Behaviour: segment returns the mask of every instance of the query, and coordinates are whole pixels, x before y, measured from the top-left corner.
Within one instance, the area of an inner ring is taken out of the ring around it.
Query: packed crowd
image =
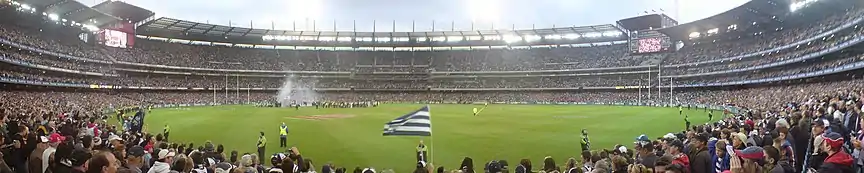
[[[739,89],[720,90],[679,91],[673,95],[684,105],[698,104],[735,105],[746,109],[717,123],[690,126],[686,131],[678,134],[670,133],[657,140],[639,136],[632,150],[617,146],[611,150],[583,151],[580,161],[573,159],[563,166],[544,159],[542,168],[531,167],[529,161],[522,161],[508,168],[501,165],[501,160],[479,165],[461,165],[452,171],[472,172],[484,169],[488,172],[632,172],[639,170],[682,172],[722,172],[727,170],[736,173],[769,172],[797,172],[811,168],[823,172],[849,172],[854,168],[861,168],[860,157],[848,156],[847,151],[859,151],[861,138],[851,135],[861,129],[856,121],[860,118],[864,79],[769,86]],[[276,95],[271,92],[258,92],[241,95],[201,92],[62,91],[35,88],[26,90],[0,91],[0,97],[13,99],[0,100],[2,136],[7,145],[0,150],[4,155],[0,164],[0,172],[152,172],[232,172],[270,172],[277,169],[267,168],[253,155],[229,154],[230,149],[219,149],[218,144],[207,143],[199,147],[173,143],[163,134],[124,134],[120,130],[103,124],[104,113],[123,107],[160,104],[185,104],[223,102],[227,103],[258,102],[270,100]],[[320,92],[320,100],[337,101],[457,102],[487,101],[492,102],[581,102],[602,103],[647,101],[652,99],[633,91],[578,91],[500,92]],[[286,158],[278,154],[271,165],[285,172],[306,172],[320,170],[308,162],[309,156],[300,157],[299,150],[293,148]],[[321,167],[320,172],[335,172],[346,168],[331,165]],[[427,164],[423,162],[417,171],[430,172]],[[665,98],[654,98],[658,103]]]
[[[13,10],[3,9],[0,12],[3,16],[15,16],[0,19],[4,25],[0,29],[0,38],[9,41],[41,49],[64,53],[69,55],[94,59],[105,60],[110,60],[95,47],[86,43],[81,41],[78,37],[77,32],[67,32],[70,30],[76,30],[72,28],[59,25],[52,27],[42,27],[46,25],[39,22],[44,20],[41,15],[26,14],[22,15]]]
[[[768,64],[796,58],[813,53],[825,50],[834,47],[840,43],[844,43],[852,39],[860,37],[864,34],[864,27],[857,27],[841,31],[834,35],[828,36],[808,44],[799,46],[792,48],[743,59],[736,59],[723,62],[707,64],[703,64],[692,66],[685,66],[668,68],[664,68],[664,74],[671,75],[699,74],[702,73],[715,72],[738,69]]]
[[[864,9],[851,7],[837,12],[825,19],[805,25],[797,26],[794,28],[786,28],[777,32],[770,32],[764,34],[741,38],[739,40],[729,41],[707,42],[685,47],[677,52],[670,55],[664,62],[664,64],[680,64],[713,60],[732,57],[771,49],[777,47],[790,44],[813,37],[848,23],[857,19],[864,13]]]

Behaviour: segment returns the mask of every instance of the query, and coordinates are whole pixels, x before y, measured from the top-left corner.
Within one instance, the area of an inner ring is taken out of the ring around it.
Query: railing
[[[67,69],[35,64],[19,60],[9,58],[5,56],[1,55],[0,56],[0,61],[11,64],[27,67],[34,68],[51,71],[69,73],[85,75],[98,76],[107,76],[116,77],[120,75],[114,74],[109,74],[101,73],[89,72],[74,70]]]
[[[69,59],[77,60],[81,61],[97,63],[106,64],[112,64],[112,62],[105,61],[87,58],[80,57],[64,54],[54,52],[35,47],[30,46],[16,43],[8,40],[4,38],[0,38],[0,44],[5,44],[24,49],[40,53],[59,57]]]
[[[226,91],[277,91],[281,88],[221,88],[179,87],[154,87],[132,86],[119,86],[91,84],[74,84],[26,80],[10,78],[0,77],[0,83],[24,84],[29,85],[65,87],[101,89],[123,89],[146,90],[174,90],[197,91]],[[618,90],[629,89],[652,88],[649,86],[612,86],[608,87],[578,87],[556,88],[439,88],[417,89],[363,89],[341,88],[317,88],[312,90],[319,91],[558,91],[581,90],[606,90],[613,89]],[[853,63],[828,69],[798,74],[759,79],[746,80],[730,82],[723,82],[700,84],[673,85],[670,87],[679,88],[712,87],[723,86],[728,86],[763,83],[799,79],[827,75],[864,68],[864,61],[859,61]],[[653,88],[670,88],[669,84],[660,86],[654,86]]]

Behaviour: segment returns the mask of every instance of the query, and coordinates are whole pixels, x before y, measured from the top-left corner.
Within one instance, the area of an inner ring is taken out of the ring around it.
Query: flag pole
[[[434,155],[435,157],[434,150],[434,136],[432,132],[434,131],[434,128],[432,128],[432,122],[431,124],[432,119],[431,108],[428,104],[426,106],[428,110],[429,114],[430,128],[430,142],[432,143],[430,146],[430,165],[431,163],[434,167]]]

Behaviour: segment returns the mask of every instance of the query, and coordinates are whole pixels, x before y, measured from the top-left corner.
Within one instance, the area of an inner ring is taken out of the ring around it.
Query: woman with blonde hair
[[[565,165],[565,168],[566,172],[564,173],[576,173],[581,171],[578,161],[574,158],[572,158],[572,157],[568,159]]]
[[[630,164],[627,169],[628,173],[652,173],[652,171],[643,165],[641,164]]]

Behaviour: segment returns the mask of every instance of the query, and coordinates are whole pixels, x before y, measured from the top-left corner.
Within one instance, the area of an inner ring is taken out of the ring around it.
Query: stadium
[[[686,173],[728,172],[739,173],[772,172],[861,172],[864,167],[861,146],[864,51],[860,43],[864,40],[864,0],[751,0],[735,8],[707,18],[682,24],[663,13],[644,14],[600,25],[520,29],[485,29],[399,32],[393,31],[333,31],[263,28],[212,24],[168,17],[156,17],[153,11],[120,1],[106,1],[91,7],[74,0],[0,0],[0,91],[2,159],[0,172],[177,172],[216,173],[239,172],[349,172],[465,172],[663,172]]]

